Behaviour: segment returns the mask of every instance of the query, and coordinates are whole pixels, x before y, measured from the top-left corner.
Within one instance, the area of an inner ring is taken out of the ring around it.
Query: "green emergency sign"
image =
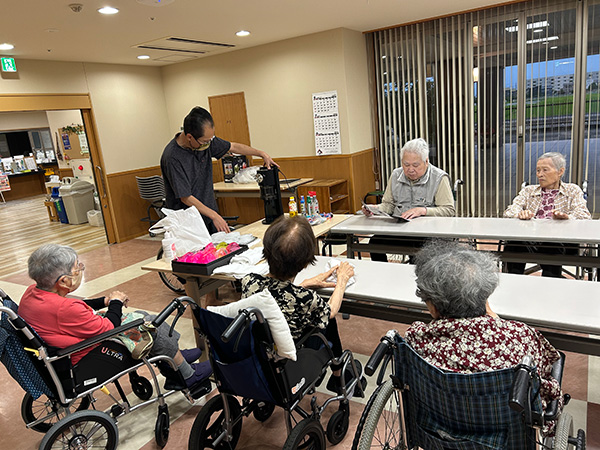
[[[2,70],[2,72],[17,72],[17,69],[16,64],[14,58],[10,57],[3,57],[1,58],[0,58]]]

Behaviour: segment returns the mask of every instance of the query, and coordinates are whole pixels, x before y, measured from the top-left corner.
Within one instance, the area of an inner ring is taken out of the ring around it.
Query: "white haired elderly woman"
[[[560,220],[572,220],[591,219],[591,215],[588,209],[581,189],[575,184],[562,182],[561,178],[564,174],[566,165],[565,157],[556,151],[542,154],[538,159],[536,166],[536,175],[540,184],[525,186],[515,198],[512,203],[504,212],[504,217],[524,220],[537,219]],[[515,242],[506,243],[504,250],[508,252],[523,252],[553,254],[576,254],[578,249],[576,245],[553,244],[549,245],[533,242]],[[542,271],[542,276],[551,277],[561,277],[563,266],[557,265],[540,264]],[[525,263],[510,262],[505,265],[509,273],[524,274]]]
[[[541,379],[541,396],[545,403],[561,396],[560,384],[551,376],[552,364],[559,359],[559,354],[539,332],[520,322],[501,319],[490,308],[488,299],[497,287],[499,280],[496,258],[489,253],[473,250],[455,241],[430,241],[416,256],[415,266],[417,294],[424,302],[434,320],[429,323],[415,322],[410,326],[405,335],[406,342],[429,363],[447,371],[463,373],[476,373],[513,367],[520,363],[525,355],[532,355]]]
[[[429,147],[426,141],[420,137],[407,142],[400,151],[401,167],[395,169],[390,176],[382,201],[378,206],[380,210],[388,214],[408,219],[412,219],[421,216],[455,216],[454,200],[448,174],[442,170],[429,163]],[[379,236],[374,236],[369,243],[375,244],[411,246],[411,244],[418,247],[423,244],[423,240],[414,241],[406,240],[401,243],[396,240],[387,239]],[[387,261],[386,254],[371,254],[371,259],[378,261]],[[371,212],[363,208],[364,215],[371,216]]]
[[[48,345],[59,348],[65,348],[115,328],[121,324],[123,306],[127,306],[129,299],[127,295],[119,291],[113,291],[107,297],[85,300],[66,297],[81,285],[85,268],[74,249],[65,245],[46,244],[34,251],[28,259],[29,276],[37,283],[28,287],[19,303],[19,314],[40,336]],[[173,358],[188,387],[204,380],[211,372],[209,362],[190,364],[200,356],[200,349],[179,351],[178,346],[179,335],[175,330],[172,337],[168,337],[169,327],[164,324],[153,331],[154,343],[149,355],[166,355]],[[85,356],[94,351],[94,346],[73,354],[71,360],[77,375],[79,367],[78,363],[82,362],[81,370],[88,374],[90,367],[84,367]],[[103,370],[111,370],[100,364],[96,369],[100,378]],[[98,315],[93,311],[108,307],[105,315]],[[106,363],[117,366],[119,361]],[[121,349],[127,349],[121,346],[116,352],[117,356]]]

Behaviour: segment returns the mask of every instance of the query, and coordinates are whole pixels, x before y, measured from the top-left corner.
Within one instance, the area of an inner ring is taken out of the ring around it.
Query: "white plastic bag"
[[[168,236],[165,237],[168,241],[169,248],[175,248],[177,257],[181,256],[188,252],[199,250],[212,241],[203,219],[198,210],[194,207],[190,207],[184,210],[171,210],[163,207],[162,211],[166,216],[155,224],[150,229],[151,232],[157,234],[169,232]]]
[[[256,175],[260,167],[261,166],[251,166],[240,170],[232,179],[232,183],[243,184],[256,182]]]

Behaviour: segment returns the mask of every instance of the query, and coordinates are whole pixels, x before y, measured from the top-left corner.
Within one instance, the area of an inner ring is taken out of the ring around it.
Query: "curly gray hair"
[[[421,138],[417,138],[409,141],[405,143],[400,152],[401,161],[405,153],[413,153],[418,154],[421,158],[423,162],[427,161],[429,156],[429,145],[425,140]]]
[[[447,318],[467,318],[481,316],[486,313],[486,304],[487,300],[497,287],[499,280],[497,260],[494,256],[488,253],[474,250],[456,241],[447,241],[435,240],[429,242],[420,250],[415,259],[418,293],[421,298],[436,307],[442,317]]]
[[[74,265],[77,260],[77,254],[73,248],[64,245],[52,244],[46,244],[35,250],[30,256],[28,260],[28,271],[29,275],[36,283],[38,288],[47,290],[53,287],[59,277],[64,274],[70,274]]]

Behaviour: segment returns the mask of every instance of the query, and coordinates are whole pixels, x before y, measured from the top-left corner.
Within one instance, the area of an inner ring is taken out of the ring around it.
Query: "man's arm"
[[[279,167],[267,153],[244,144],[233,142],[231,142],[230,150],[232,153],[250,156],[257,156],[262,158],[267,168],[269,168],[273,165]]]
[[[202,215],[210,218],[213,222],[218,231],[229,233],[230,229],[227,223],[217,212],[210,208],[205,205],[193,195],[188,196],[179,198],[185,205],[189,207],[194,206],[200,213]]]
[[[449,177],[444,176],[439,185],[434,198],[436,207],[428,207],[426,214],[427,216],[448,217],[454,217],[456,213],[454,203],[454,199],[450,185]]]

